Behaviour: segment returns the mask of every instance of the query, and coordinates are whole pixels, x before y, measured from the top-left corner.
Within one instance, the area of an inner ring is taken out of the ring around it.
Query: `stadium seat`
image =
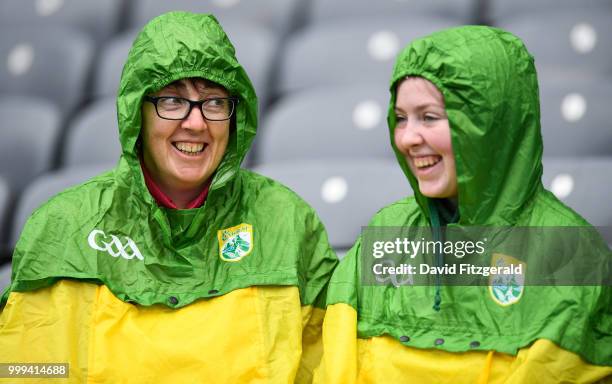
[[[3,26],[0,30],[0,81],[2,93],[14,95],[28,95],[46,98],[61,108],[62,112],[66,115],[82,102],[83,95],[90,70],[94,51],[92,41],[85,35],[77,31],[59,27],[9,27]]]
[[[312,0],[309,21],[313,23],[326,23],[344,19],[367,18],[379,16],[407,15],[412,20],[415,16],[424,15],[434,15],[456,19],[458,24],[467,23],[475,22],[475,2],[471,0],[379,0],[375,1],[367,0]]]
[[[612,156],[612,110],[609,105],[612,98],[612,77],[600,77],[599,79],[583,80],[557,76],[542,76],[540,80],[541,112],[542,131],[545,156]]]
[[[119,27],[121,13],[124,7],[124,0],[119,0],[21,0],[17,1],[0,1],[0,25],[7,26],[19,26],[26,25],[37,28],[43,25],[69,26],[78,29],[87,34],[99,44],[114,34]]]
[[[350,248],[359,235],[362,226],[367,226],[369,221],[378,210],[395,201],[412,194],[411,187],[396,161],[369,159],[360,161],[361,160],[332,161],[322,160],[287,162],[280,164],[269,164],[257,166],[253,170],[278,181],[289,187],[313,207],[320,217],[328,232],[330,243],[337,250],[344,251]]]
[[[564,71],[570,78],[592,73],[612,76],[612,6],[602,9],[579,8],[568,10],[559,10],[528,14],[512,19],[500,21],[498,25],[522,38],[531,54],[534,56],[537,69],[542,74],[544,70]]]
[[[47,101],[34,98],[14,96],[0,95],[0,136],[0,175],[8,182],[11,192],[16,195],[31,179],[50,169],[57,145],[60,131],[60,114],[56,107]]]
[[[0,265],[0,294],[2,294],[6,288],[10,285],[11,271],[11,263],[6,263],[8,264]]]
[[[536,19],[543,20],[549,17],[551,13],[560,10],[579,11],[584,10],[610,12],[612,9],[612,3],[608,0],[539,0],[535,1],[531,0],[488,0],[488,8],[489,14],[488,19],[495,24],[503,23],[507,20],[517,18],[536,16]]]
[[[28,185],[20,197],[16,209],[11,228],[11,235],[9,243],[10,248],[14,248],[21,233],[23,227],[30,215],[40,206],[49,199],[60,192],[68,188],[79,184],[103,172],[113,168],[115,164],[98,164],[93,166],[74,167],[51,172],[41,176]]]
[[[6,240],[8,236],[7,230],[9,223],[9,206],[10,192],[8,184],[0,175],[0,262],[1,264],[4,255],[4,251]]]
[[[361,83],[356,85],[318,88],[289,95],[279,101],[265,117],[264,123],[258,134],[255,147],[255,158],[257,163],[277,162],[295,159],[305,159],[354,158],[365,159],[369,157],[395,159],[394,153],[391,148],[386,119],[389,100],[389,93],[385,83],[366,85]]]
[[[261,107],[264,106],[267,100],[272,65],[276,58],[278,41],[276,37],[269,31],[263,28],[245,23],[227,22],[223,26],[236,49],[236,55],[238,59],[245,68],[257,92]],[[94,77],[93,96],[97,98],[117,95],[122,70],[128,55],[131,45],[139,30],[132,30],[124,33],[108,43],[103,49]]]
[[[163,13],[173,10],[180,10],[201,13],[213,13],[223,26],[228,22],[243,22],[252,23],[269,29],[277,35],[282,36],[290,31],[297,22],[295,18],[299,16],[300,5],[301,1],[297,0],[193,0],[176,0],[170,1],[148,0],[131,0],[131,15],[130,26],[138,29],[151,19]]]
[[[92,93],[93,98],[116,97],[118,90],[122,71],[132,44],[139,30],[130,30],[119,35],[110,40],[102,47],[96,64],[94,69]]]
[[[295,34],[289,40],[281,62],[277,93],[283,94],[311,87],[370,82],[378,84],[387,84],[391,75],[393,64],[397,54],[412,40],[438,30],[456,25],[454,21],[443,18],[414,16],[416,17],[372,18],[358,21],[344,20],[323,25],[316,25]]]
[[[95,102],[80,112],[72,121],[68,129],[63,150],[63,167],[70,167],[94,164],[105,164],[117,162],[121,154],[121,146],[119,140],[119,133],[116,110],[116,101],[114,97],[109,97]]]
[[[562,201],[581,215],[593,225],[612,227],[612,206],[609,202],[612,188],[612,156],[604,157],[579,158],[571,157],[544,157],[543,162],[544,169],[543,178],[544,186],[552,192]]]

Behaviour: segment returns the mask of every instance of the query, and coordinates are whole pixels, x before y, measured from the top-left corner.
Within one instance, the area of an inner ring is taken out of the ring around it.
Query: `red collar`
[[[158,205],[172,209],[179,209],[169,196],[165,194],[157,184],[153,180],[149,172],[141,160],[141,169],[142,169],[146,185],[151,194],[156,201]],[[187,205],[186,209],[191,209],[201,207],[204,203],[207,197],[212,178],[211,176],[205,184],[203,189],[199,195]]]

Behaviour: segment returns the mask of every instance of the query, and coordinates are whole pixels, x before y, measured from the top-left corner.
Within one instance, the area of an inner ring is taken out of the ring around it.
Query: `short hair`
[[[181,87],[182,83],[186,81],[190,82],[198,91],[201,91],[208,88],[217,88],[222,90],[227,91],[225,87],[217,83],[207,79],[196,77],[191,78],[187,78],[179,79],[165,86],[164,88],[169,87]]]

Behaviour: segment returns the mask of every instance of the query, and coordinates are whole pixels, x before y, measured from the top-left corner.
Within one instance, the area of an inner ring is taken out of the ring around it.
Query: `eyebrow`
[[[444,111],[445,111],[445,107],[438,104],[430,103],[426,103],[424,104],[420,104],[415,107],[414,108],[419,111],[421,111],[428,108],[434,108],[441,109]],[[394,111],[399,112],[404,112],[403,109],[396,107],[395,106]]]
[[[198,92],[215,91],[224,91],[226,90],[222,87],[212,83],[207,83],[203,85],[199,83],[195,83],[195,87]]]

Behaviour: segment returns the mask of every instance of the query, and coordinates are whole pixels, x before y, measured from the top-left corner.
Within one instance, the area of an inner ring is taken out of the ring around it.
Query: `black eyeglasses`
[[[211,98],[195,101],[179,97],[167,96],[158,97],[146,96],[143,99],[154,104],[157,114],[160,118],[168,120],[183,120],[189,115],[194,106],[198,106],[204,118],[210,121],[222,121],[230,119],[239,100],[237,97],[215,98]]]

